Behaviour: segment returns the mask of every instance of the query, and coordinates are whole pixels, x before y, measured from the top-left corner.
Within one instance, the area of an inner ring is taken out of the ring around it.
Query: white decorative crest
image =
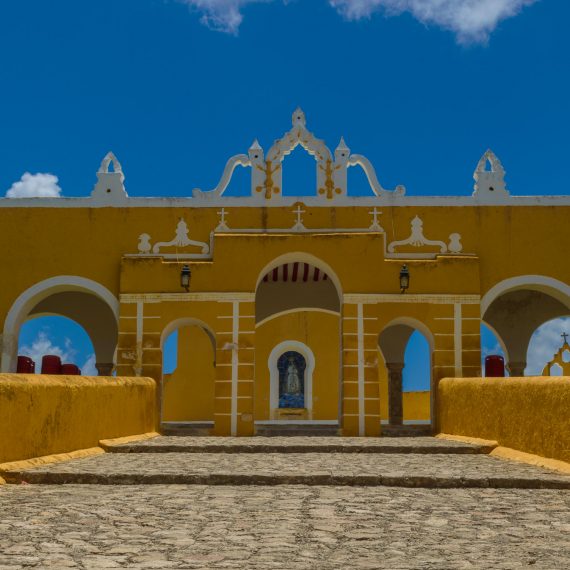
[[[205,254],[209,253],[209,247],[208,243],[191,240],[188,236],[189,231],[186,222],[181,218],[180,218],[176,228],[176,234],[174,239],[168,242],[159,242],[154,245],[152,249],[153,253],[159,253],[161,248],[174,246],[181,248],[192,246],[201,248],[201,253]]]
[[[305,209],[304,211],[301,206],[303,205],[300,201],[297,205],[297,207],[293,212],[295,213],[296,217],[296,221],[292,228],[295,231],[301,231],[306,230],[306,228],[303,223],[302,214],[305,213]]]
[[[279,139],[277,139],[266,154],[256,139],[245,154],[235,155],[227,162],[220,180],[216,187],[210,191],[204,192],[197,188],[193,190],[193,197],[204,199],[223,195],[231,181],[235,168],[239,166],[251,168],[251,196],[264,203],[270,200],[278,200],[283,197],[282,178],[283,159],[300,145],[316,160],[316,194],[319,201],[329,202],[347,195],[347,167],[359,166],[364,170],[375,196],[394,194],[401,197],[405,192],[404,186],[398,186],[394,192],[387,191],[379,183],[373,165],[362,155],[351,155],[350,150],[342,137],[333,154],[324,142],[307,129],[305,113],[299,108],[292,114],[292,128]]]
[[[462,249],[460,234],[454,233],[449,236],[449,248],[445,242],[438,240],[430,240],[425,237],[423,231],[423,221],[416,215],[411,222],[411,234],[407,239],[398,241],[391,242],[388,246],[387,251],[392,254],[395,252],[395,248],[407,245],[418,248],[424,246],[430,246],[439,247],[441,254],[449,252],[453,253],[461,253]]]
[[[505,171],[498,157],[489,149],[484,154],[479,161],[473,176],[475,183],[473,196],[497,199],[508,197],[509,193],[506,188],[505,179]]]

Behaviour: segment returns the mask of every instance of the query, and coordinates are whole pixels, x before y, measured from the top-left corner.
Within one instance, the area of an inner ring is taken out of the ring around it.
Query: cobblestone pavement
[[[109,451],[118,452],[202,452],[255,453],[279,452],[283,453],[308,451],[325,453],[333,451],[341,453],[377,453],[478,453],[489,450],[483,446],[429,437],[384,437],[380,438],[340,437],[259,437],[201,437],[179,436],[162,436],[151,439],[127,444],[105,446]]]
[[[161,485],[108,487],[85,485],[55,486],[7,485],[0,487],[0,568],[163,568],[214,569],[221,568],[298,570],[367,568],[393,570],[510,569],[530,567],[549,570],[570,568],[570,493],[566,491],[537,491],[506,489],[417,489],[354,487],[257,486],[223,487]]]
[[[138,453],[122,454],[108,453],[103,455],[33,468],[13,475],[16,479],[34,483],[66,483],[135,484],[140,483],[233,484],[237,485],[254,484],[361,485],[379,485],[421,487],[475,487],[570,488],[570,476],[557,473],[541,468],[482,455],[451,454],[447,455],[387,454],[292,453],[242,454],[212,453]]]

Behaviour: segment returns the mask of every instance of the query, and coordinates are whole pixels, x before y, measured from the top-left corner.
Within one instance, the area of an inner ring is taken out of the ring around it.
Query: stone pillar
[[[99,376],[112,376],[112,373],[115,365],[111,362],[112,363],[101,363],[97,362],[95,365],[96,368]]]
[[[515,377],[525,377],[524,371],[527,365],[527,362],[508,362],[508,369],[510,373],[510,376]]]
[[[388,400],[389,422],[390,425],[403,425],[403,377],[402,372],[404,367],[404,363],[385,363],[388,371]]]

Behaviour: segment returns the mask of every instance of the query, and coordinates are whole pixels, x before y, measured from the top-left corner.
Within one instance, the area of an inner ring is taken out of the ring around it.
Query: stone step
[[[255,427],[255,432],[257,436],[268,437],[319,437],[323,436],[336,437],[340,436],[340,430],[338,424],[331,425],[325,424],[300,424],[257,424]]]
[[[479,454],[416,455],[412,454],[355,454],[351,455],[314,453],[296,454],[227,454],[203,453],[190,455],[186,453],[146,454],[139,453],[123,454],[106,453],[102,455],[42,466],[27,470],[2,473],[9,483],[54,484],[142,485],[149,484],[220,485],[241,485],[374,486],[438,488],[506,488],[535,489],[570,489],[570,477],[540,468]]]
[[[161,425],[161,432],[166,436],[209,436],[213,435],[214,422],[163,422]]]
[[[152,439],[124,444],[104,444],[105,451],[116,453],[226,453],[230,454],[247,453],[372,453],[395,454],[468,454],[489,453],[492,448],[484,445],[475,445],[430,437],[405,438],[313,437],[306,436],[290,437],[260,437],[174,437],[163,436]]]
[[[382,436],[389,437],[407,437],[432,436],[432,426],[429,424],[411,424],[409,425],[382,425],[381,430]]]

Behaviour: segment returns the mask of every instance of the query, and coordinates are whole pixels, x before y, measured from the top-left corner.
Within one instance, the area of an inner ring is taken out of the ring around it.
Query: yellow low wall
[[[442,379],[439,384],[438,405],[438,426],[441,433],[474,437],[496,441],[502,446],[541,456],[570,462],[570,377],[526,377],[522,378],[484,378]]]
[[[95,447],[100,440],[157,431],[156,399],[156,386],[154,380],[147,378],[117,378],[8,374],[0,374],[0,463],[19,460]]]

